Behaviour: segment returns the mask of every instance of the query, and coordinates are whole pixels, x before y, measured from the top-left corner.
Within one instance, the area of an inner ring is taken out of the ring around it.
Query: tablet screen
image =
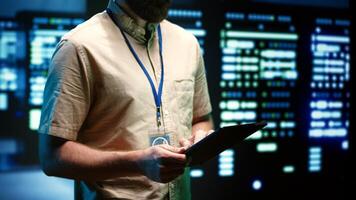
[[[257,123],[252,123],[239,125],[229,126],[217,129],[217,130],[207,136],[197,143],[188,148],[185,154],[186,154],[188,161],[188,166],[192,166],[196,165],[201,164],[211,159],[216,156],[223,151],[234,146],[240,143],[249,136],[261,129],[265,127],[268,124],[265,122],[255,122]]]

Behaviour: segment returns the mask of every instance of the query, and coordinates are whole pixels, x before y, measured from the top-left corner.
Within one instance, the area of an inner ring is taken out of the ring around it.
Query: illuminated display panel
[[[343,178],[346,173],[349,144],[350,108],[350,45],[351,41],[349,20],[341,18],[319,18],[317,13],[308,13],[305,17],[295,13],[287,14],[273,14],[272,13],[240,12],[226,12],[220,33],[220,73],[216,74],[218,80],[208,80],[219,85],[219,90],[210,92],[220,96],[215,99],[215,119],[218,118],[218,126],[223,126],[260,121],[268,121],[268,127],[248,138],[244,144],[221,153],[211,164],[209,174],[196,173],[198,177],[203,175],[204,181],[213,181],[222,187],[212,189],[209,195],[196,195],[200,198],[214,199],[220,197],[213,194],[221,194],[222,198],[242,195],[247,192],[253,200],[262,193],[268,196],[268,192],[277,192],[283,197],[303,191],[321,197],[330,194],[344,194],[346,182]],[[193,186],[203,192],[203,187]]]
[[[271,155],[271,162],[262,168],[272,168],[275,174],[287,174],[294,173],[295,167],[295,160],[290,158],[282,159],[280,161],[272,162],[277,156],[282,158],[279,151],[289,151],[284,145],[293,142],[295,136],[297,124],[296,120],[296,101],[291,101],[297,97],[296,85],[299,75],[297,68],[297,45],[299,37],[291,16],[252,13],[228,12],[224,16],[226,21],[220,33],[221,61],[221,72],[220,81],[221,95],[219,104],[220,114],[220,127],[259,121],[265,121],[269,124],[264,130],[260,131],[249,137],[250,143],[255,150],[253,157],[257,163],[263,160],[258,158],[264,155]],[[235,172],[240,173],[234,164],[238,163],[240,170],[247,169],[248,163],[235,162],[236,154],[235,150],[231,149],[219,155],[219,176],[234,176]],[[251,185],[250,189],[256,190],[261,188],[264,180],[254,180],[254,184]],[[251,179],[263,169],[259,167],[249,170]],[[233,155],[229,158],[225,158],[226,154]]]
[[[24,118],[25,105],[25,70],[24,65],[20,61],[25,55],[25,42],[24,33],[21,29],[20,25],[14,20],[8,19],[0,19],[0,120],[2,121],[6,120],[8,123],[1,123],[0,128],[2,134],[15,136],[15,129],[14,124],[18,123],[20,119]]]
[[[25,55],[25,36],[18,22],[12,19],[0,19],[0,147],[1,145],[0,154],[0,171],[12,169],[15,157],[17,157],[21,150],[18,146],[20,140],[19,136],[23,135],[23,126],[18,126],[25,121],[25,104],[26,98],[25,85],[26,81],[25,76],[25,69],[24,65],[21,61]]]
[[[14,21],[6,20],[0,20],[0,111],[6,111],[9,109],[10,93],[15,91],[19,88],[18,81],[18,74],[17,54],[17,50],[16,46],[18,34],[18,25]]]
[[[315,28],[311,35],[312,70],[310,87],[311,91],[310,98],[310,119],[308,135],[310,144],[309,151],[308,170],[313,173],[319,172],[323,170],[323,157],[326,156],[332,157],[328,155],[327,151],[334,148],[330,143],[336,143],[338,147],[332,150],[336,152],[348,150],[349,112],[350,108],[350,35],[349,31],[350,25],[350,21],[345,19],[317,18],[315,21]]]
[[[17,81],[16,64],[16,48],[17,34],[16,30],[11,30],[17,27],[16,23],[10,22],[6,22],[2,21],[4,22],[0,22],[0,68],[0,75],[1,73],[0,80],[0,91],[15,91],[17,88],[17,84],[16,79]]]
[[[349,44],[350,40],[348,33],[349,22],[345,20],[334,20],[332,24],[326,25],[326,19],[317,19],[314,25],[311,20],[307,25],[294,15],[270,14],[247,12],[226,12],[223,27],[220,32],[221,68],[216,80],[208,80],[219,84],[218,121],[218,126],[224,126],[259,121],[268,121],[268,127],[250,137],[246,143],[239,148],[229,149],[222,153],[207,166],[200,168],[195,167],[190,170],[195,189],[203,189],[196,186],[204,181],[220,180],[220,183],[232,188],[236,194],[242,191],[260,192],[278,190],[270,187],[288,187],[274,184],[275,180],[293,182],[297,185],[304,181],[298,178],[320,171],[324,167],[335,170],[334,164],[323,160],[335,160],[335,157],[343,157],[342,153],[338,156],[327,155],[333,148],[319,143],[321,138],[337,138],[338,148],[344,151],[349,147],[347,137],[349,110],[349,69]],[[203,50],[208,48],[205,44],[207,29],[203,28],[201,14],[194,14],[187,11],[171,10],[169,19],[196,34]],[[314,178],[319,186],[310,183],[311,190],[321,187],[321,179]],[[195,20],[182,17],[184,11],[191,16],[195,16]],[[341,69],[332,68],[332,64],[342,65]],[[334,80],[338,83],[332,83],[326,84],[326,80]],[[330,61],[330,59],[341,59],[342,61]],[[323,87],[320,86],[320,80],[324,80]],[[324,51],[338,51],[331,54]],[[326,92],[332,98],[325,98]],[[308,49],[312,55],[309,60]],[[331,42],[319,40],[331,39]],[[331,120],[338,116],[340,120]],[[330,115],[332,119],[324,117]],[[328,124],[325,127],[319,124]],[[320,132],[327,134],[321,136]],[[327,79],[325,73],[330,77]],[[287,189],[294,191],[291,187]],[[217,189],[217,193],[222,191]],[[334,131],[335,135],[330,133]]]
[[[219,105],[221,112],[220,114],[221,122],[220,126],[224,126],[239,123],[245,123],[263,120],[268,122],[268,127],[264,130],[255,135],[250,139],[258,139],[272,137],[293,137],[296,125],[295,120],[294,106],[290,99],[295,98],[294,90],[298,76],[296,59],[297,57],[297,45],[298,35],[293,24],[291,24],[291,16],[281,16],[254,14],[232,13],[226,13],[226,19],[225,28],[221,32],[222,66],[222,71],[220,85],[222,92],[221,94],[222,100]],[[243,26],[248,22],[250,26]]]
[[[29,113],[29,128],[34,131],[38,129],[39,122],[40,118],[40,111],[43,101],[43,93],[45,85],[47,78],[47,74],[48,68],[50,64],[51,58],[55,50],[57,44],[60,40],[63,35],[71,29],[77,25],[83,22],[83,19],[79,18],[51,17],[33,17],[30,28],[29,33],[29,72],[28,70],[29,94],[28,103],[30,108]]]

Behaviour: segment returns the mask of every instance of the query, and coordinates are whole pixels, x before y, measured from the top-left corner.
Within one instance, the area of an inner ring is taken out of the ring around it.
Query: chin
[[[131,1],[127,1],[129,7],[139,16],[143,19],[150,23],[158,23],[164,20],[168,15],[168,11],[171,4],[171,0],[129,0]]]
[[[162,21],[167,18],[168,14],[168,7],[166,8],[155,8],[147,9],[146,12],[140,13],[141,15],[142,16],[138,15],[141,17],[147,21],[147,22],[152,23],[158,23]]]

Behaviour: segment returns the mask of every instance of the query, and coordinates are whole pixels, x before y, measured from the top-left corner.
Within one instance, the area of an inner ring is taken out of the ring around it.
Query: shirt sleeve
[[[48,77],[45,88],[44,95],[44,100],[41,113],[40,125],[38,132],[41,134],[48,134],[70,140],[76,140],[79,131],[85,119],[90,107],[91,99],[91,89],[92,87],[90,74],[86,67],[88,63],[83,49],[69,41],[61,41],[57,46],[57,48],[52,58],[48,73]]]
[[[197,44],[197,69],[196,73],[194,90],[193,111],[193,121],[203,116],[205,116],[211,113],[212,109],[210,101],[206,76],[206,72],[203,58],[200,51],[200,47],[198,43]]]

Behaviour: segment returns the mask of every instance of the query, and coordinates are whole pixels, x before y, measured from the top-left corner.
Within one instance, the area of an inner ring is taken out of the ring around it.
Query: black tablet
[[[225,150],[234,146],[242,142],[243,140],[257,131],[265,127],[268,124],[265,122],[258,122],[256,123],[251,123],[239,125],[229,126],[217,129],[217,130],[207,136],[197,143],[188,148],[185,154],[188,160],[188,166],[192,166],[201,164],[208,160],[209,160],[216,156]]]

